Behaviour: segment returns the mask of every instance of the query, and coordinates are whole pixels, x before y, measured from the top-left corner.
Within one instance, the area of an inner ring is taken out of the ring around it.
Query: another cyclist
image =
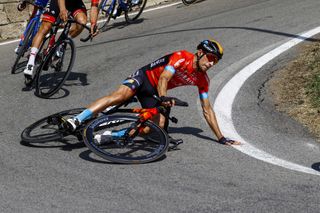
[[[165,56],[141,68],[126,79],[118,89],[111,94],[96,100],[91,104],[81,113],[73,118],[66,121],[66,127],[73,131],[84,121],[91,118],[108,107],[122,103],[130,99],[136,95],[143,108],[151,108],[159,106],[159,102],[152,97],[157,94],[160,97],[167,95],[167,90],[180,86],[189,85],[197,86],[198,89],[204,116],[208,124],[218,139],[219,144],[234,145],[241,143],[225,138],[221,132],[217,122],[215,114],[211,106],[208,93],[209,87],[209,79],[206,72],[223,57],[223,48],[217,41],[211,40],[203,40],[197,47],[197,52],[193,54],[184,50],[175,52]],[[156,121],[164,129],[166,122],[164,115],[160,115]],[[174,101],[163,103],[167,106],[174,106]]]
[[[85,24],[87,23],[87,13],[86,8],[82,0],[71,0],[73,1],[67,0],[68,1],[62,0],[50,0],[47,6],[47,10],[44,14],[42,19],[42,23],[39,30],[36,35],[31,46],[31,51],[29,59],[26,67],[24,71],[25,78],[31,78],[34,73],[34,67],[36,56],[39,50],[39,48],[45,36],[50,30],[58,17],[59,16],[64,21],[66,21],[68,17],[68,10],[78,23]],[[73,38],[80,34],[84,27],[78,24],[74,24],[70,31],[70,36]],[[99,0],[91,0],[91,5],[92,9],[97,9]],[[57,57],[61,56],[57,50]]]
[[[34,5],[37,5],[35,6],[34,6],[33,11],[28,21],[28,22],[36,15],[37,11],[39,8],[39,6],[45,8],[49,0],[34,0]],[[19,2],[17,8],[19,11],[23,11],[26,7],[27,5],[27,1],[25,0],[23,0]],[[18,45],[15,50],[15,53],[18,53],[19,45]],[[20,37],[23,42],[24,36],[24,34],[23,33]]]

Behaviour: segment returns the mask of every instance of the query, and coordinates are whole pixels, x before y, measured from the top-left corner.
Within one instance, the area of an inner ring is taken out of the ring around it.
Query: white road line
[[[240,141],[244,144],[242,145],[233,147],[241,152],[250,156],[268,163],[280,166],[288,169],[306,173],[316,175],[320,175],[320,173],[308,167],[296,164],[279,158],[257,148],[252,145],[248,142],[243,139],[237,132],[232,121],[232,106],[235,98],[240,89],[248,78],[267,63],[279,55],[284,52],[308,38],[320,33],[320,26],[296,37],[264,55],[248,65],[233,77],[222,89],[218,95],[214,104],[214,109],[221,129],[227,136]]]
[[[181,2],[178,2],[174,3],[166,5],[160,6],[153,8],[144,10],[143,13],[151,12],[152,11],[162,9],[173,6],[180,4],[181,4]],[[20,41],[20,39],[16,39],[14,40],[2,42],[1,41],[0,46],[9,44],[14,43]],[[123,15],[118,18],[122,18],[124,17]],[[63,30],[59,30],[60,33]],[[89,26],[90,26],[90,24],[86,24]],[[103,21],[99,21],[99,23],[101,22]]]

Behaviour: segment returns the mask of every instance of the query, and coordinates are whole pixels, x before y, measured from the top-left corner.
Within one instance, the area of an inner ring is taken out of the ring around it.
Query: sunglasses
[[[206,53],[208,54],[205,54],[207,58],[209,61],[209,62],[213,62],[214,64],[218,63],[218,57],[215,55],[210,53]]]

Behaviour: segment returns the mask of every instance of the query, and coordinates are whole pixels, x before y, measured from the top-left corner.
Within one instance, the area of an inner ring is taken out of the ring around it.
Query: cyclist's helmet
[[[208,40],[203,40],[197,47],[197,49],[201,49],[206,53],[211,53],[217,56],[219,60],[222,58],[223,54],[223,47],[216,41],[212,39]]]

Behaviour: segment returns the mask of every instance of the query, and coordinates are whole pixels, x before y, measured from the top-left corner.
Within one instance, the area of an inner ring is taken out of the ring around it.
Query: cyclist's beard
[[[200,60],[204,55],[200,56],[197,54],[196,53],[197,60],[196,61],[197,71],[202,72],[203,71],[200,66],[199,62]]]
[[[198,54],[196,54],[197,60],[196,61],[197,71],[201,71],[200,65],[199,62],[201,57],[198,56]]]

